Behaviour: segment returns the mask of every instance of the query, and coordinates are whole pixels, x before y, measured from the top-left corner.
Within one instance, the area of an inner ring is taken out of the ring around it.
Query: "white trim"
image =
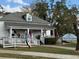
[[[15,23],[19,23],[20,24],[21,23],[28,24],[39,25],[43,25],[41,26],[45,25],[49,26],[49,22],[48,24],[41,23],[43,24],[36,23],[32,23],[24,22],[18,22],[20,21],[16,22]],[[13,23],[15,22],[9,21],[8,21],[5,23],[10,22],[8,23]],[[5,22],[5,21],[4,20],[4,22]]]
[[[34,27],[24,26],[8,26],[7,29],[9,29],[11,27],[14,29],[28,29],[26,28],[37,30],[46,29],[47,30],[52,30],[56,28],[52,28],[50,29],[50,28],[38,27]]]
[[[37,27],[39,28],[35,27],[29,27],[25,26],[27,27],[23,26],[9,26],[9,28],[12,27],[14,29],[29,29],[27,28],[32,29],[41,30],[42,28]]]
[[[53,37],[55,37],[55,29],[53,29]]]
[[[44,44],[44,37],[43,32],[44,34],[43,29],[41,29],[41,39],[40,39],[43,44]]]
[[[12,38],[12,27],[10,27],[10,38]]]
[[[29,28],[27,28],[27,33],[29,36]]]

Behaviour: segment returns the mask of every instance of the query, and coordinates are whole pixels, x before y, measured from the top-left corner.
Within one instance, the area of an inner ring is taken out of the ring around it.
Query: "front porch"
[[[33,45],[40,45],[40,40],[42,43],[43,45],[45,43],[44,38],[44,37],[48,37],[46,34],[46,30],[42,28],[30,28],[28,27],[29,28],[25,27],[17,26],[19,27],[13,26],[9,26],[9,28],[7,28],[9,35],[8,37],[2,38],[2,42],[3,48],[10,47],[27,47],[27,44],[28,43],[30,46]],[[36,36],[37,36],[40,35],[40,39],[37,39]],[[54,37],[54,35],[50,35],[52,36],[50,37]],[[27,41],[27,42],[26,44],[26,39]],[[53,33],[54,34],[54,30]],[[48,30],[48,29],[47,28],[47,30]]]

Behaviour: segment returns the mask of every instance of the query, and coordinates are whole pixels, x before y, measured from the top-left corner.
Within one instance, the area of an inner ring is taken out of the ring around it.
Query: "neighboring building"
[[[0,19],[0,38],[1,39],[4,40],[2,42],[2,43],[1,42],[1,40],[0,41],[0,44],[2,44],[5,44],[6,41],[10,43],[8,44],[15,44],[13,42],[17,41],[15,42],[17,42],[16,45],[19,41],[21,43],[22,38],[25,42],[25,33],[27,33],[27,38],[30,43],[31,41],[31,44],[35,45],[39,44],[36,42],[38,41],[36,37],[36,36],[40,35],[40,39],[43,44],[44,44],[44,37],[55,37],[54,34],[54,29],[56,29],[52,27],[54,26],[50,26],[50,23],[35,16],[31,16],[28,12],[27,14],[23,13],[11,13],[13,14],[9,14],[1,18]]]

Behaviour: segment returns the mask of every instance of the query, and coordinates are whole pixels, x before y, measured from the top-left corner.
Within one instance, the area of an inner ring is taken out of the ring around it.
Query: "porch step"
[[[19,43],[15,44],[7,44],[3,45],[3,48],[12,47],[28,47],[27,44]]]
[[[3,48],[9,47],[13,47],[13,45],[9,44],[5,44],[7,45],[3,45]]]
[[[27,44],[20,43],[22,44],[16,43],[18,44],[14,44],[14,47],[28,47]]]

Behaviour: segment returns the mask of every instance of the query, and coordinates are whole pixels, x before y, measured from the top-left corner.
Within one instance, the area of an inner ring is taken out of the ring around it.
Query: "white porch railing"
[[[4,47],[2,48],[11,47],[27,47],[26,40],[27,39],[19,38],[5,38],[7,37],[3,38],[0,40],[0,44]],[[30,40],[30,44],[33,45],[40,45],[40,41],[34,38],[33,37],[32,42]],[[28,43],[29,43],[29,42],[28,41]]]
[[[3,38],[2,42],[3,48],[10,47],[26,47],[27,45],[25,39],[19,38]]]
[[[40,45],[40,40],[37,39],[33,37],[32,43],[33,41],[32,45]]]

